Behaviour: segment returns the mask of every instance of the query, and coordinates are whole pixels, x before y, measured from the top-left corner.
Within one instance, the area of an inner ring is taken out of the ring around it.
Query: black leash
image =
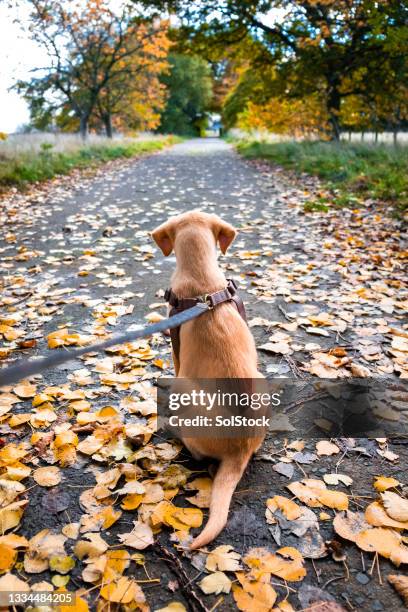
[[[0,369],[0,386],[9,385],[14,383],[20,380],[40,373],[50,368],[77,358],[85,354],[93,352],[99,352],[109,347],[126,343],[141,338],[147,337],[159,332],[177,327],[207,312],[210,308],[207,303],[203,302],[183,311],[179,314],[150,325],[142,329],[129,332],[116,336],[110,338],[105,341],[70,351],[61,351],[39,359],[32,359],[21,364]]]

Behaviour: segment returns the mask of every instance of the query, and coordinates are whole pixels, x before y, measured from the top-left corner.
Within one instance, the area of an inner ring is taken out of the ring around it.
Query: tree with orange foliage
[[[90,122],[98,119],[103,122],[108,136],[112,136],[112,117],[131,106],[143,120],[143,113],[151,117],[147,123],[154,124],[155,115],[164,103],[164,91],[157,78],[158,73],[166,69],[166,58],[169,45],[166,22],[150,20],[137,14],[134,5],[124,3],[118,11],[112,9],[108,0],[93,0],[69,2],[42,0],[29,0],[32,8],[30,29],[35,40],[47,50],[50,65],[38,69],[41,75],[18,85],[19,90],[23,91],[31,106],[43,111],[51,108],[55,111],[62,108],[67,115],[78,118],[81,136],[86,139]],[[141,84],[149,82],[151,98],[142,97]]]
[[[168,52],[171,44],[168,35],[168,23],[163,21],[155,21],[151,24],[141,23],[134,32],[131,44],[135,45],[135,39],[140,40],[140,47],[137,53],[130,54],[117,64],[112,72],[112,77],[101,92],[96,107],[96,115],[104,124],[108,137],[112,136],[112,125],[118,129],[128,128],[133,129],[154,129],[160,124],[160,112],[164,107],[166,99],[166,88],[158,77],[168,70]],[[149,31],[153,27],[153,34]]]

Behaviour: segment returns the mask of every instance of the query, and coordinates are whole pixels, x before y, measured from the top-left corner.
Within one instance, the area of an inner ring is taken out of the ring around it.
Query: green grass
[[[135,156],[152,153],[178,141],[177,137],[169,136],[150,140],[120,141],[106,141],[106,143],[94,145],[85,145],[73,150],[61,152],[53,152],[53,146],[47,143],[42,143],[40,151],[30,151],[20,152],[13,155],[1,154],[0,148],[0,191],[12,186],[23,189],[31,183],[43,181],[59,175],[69,174],[74,168],[92,168],[109,161],[121,158],[131,158]]]
[[[328,188],[335,190],[332,202],[339,206],[358,206],[359,197],[372,197],[381,201],[393,203],[400,211],[406,209],[408,204],[408,147],[394,147],[383,145],[313,142],[295,142],[271,143],[240,141],[237,145],[239,152],[247,158],[261,158],[294,170],[298,172],[303,172],[320,177]],[[315,204],[308,204],[309,210],[324,210],[328,203],[322,201]]]

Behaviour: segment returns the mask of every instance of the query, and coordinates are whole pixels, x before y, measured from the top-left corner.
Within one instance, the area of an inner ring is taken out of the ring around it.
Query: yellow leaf
[[[326,506],[340,511],[349,509],[348,508],[349,501],[347,496],[344,492],[327,490],[321,492],[318,499],[322,504]]]
[[[383,476],[377,476],[376,478],[375,476],[374,488],[379,492],[383,492],[390,488],[398,487],[401,483],[397,480],[395,478]]]
[[[0,506],[5,506],[12,503],[16,498],[25,491],[25,486],[20,482],[7,479],[0,479]]]
[[[36,394],[32,401],[32,406],[35,407],[39,406],[47,402],[52,402],[53,398],[49,395],[45,393]]]
[[[378,502],[373,502],[366,508],[365,513],[365,518],[368,523],[373,526],[378,527],[391,527],[397,529],[408,529],[408,521],[403,522],[397,521],[391,518],[387,513],[382,505]]]
[[[7,479],[14,480],[20,481],[28,477],[31,473],[31,468],[19,462],[15,464],[7,467],[6,468]]]
[[[24,507],[28,504],[28,500],[22,500],[24,501],[14,502],[6,507],[0,509],[0,535],[2,535],[19,524],[22,517],[24,511]]]
[[[98,420],[108,420],[112,417],[117,416],[119,414],[115,408],[111,406],[107,406],[99,410],[96,414],[96,416]]]
[[[60,574],[66,574],[71,571],[75,565],[75,561],[72,557],[68,556],[56,556],[49,559],[49,565],[51,570],[59,573]]]
[[[21,414],[16,414],[11,417],[8,422],[8,423],[10,427],[17,427],[31,420],[32,416],[32,413],[19,413]]]
[[[165,500],[158,504],[151,515],[151,524],[155,527],[159,526],[163,523],[174,528],[174,529],[182,531],[192,527],[198,527],[202,524],[203,516],[201,510],[197,508],[179,508]]]
[[[143,498],[144,498],[144,494],[129,494],[124,497],[121,504],[121,508],[127,511],[134,510],[138,508],[142,502]]]
[[[17,558],[18,551],[11,547],[6,544],[0,542],[0,574],[11,570],[14,565]]]
[[[77,593],[75,599],[75,606],[69,605],[65,606],[63,605],[59,605],[58,607],[58,611],[61,612],[89,612],[89,607],[87,602]]]
[[[62,467],[70,466],[75,464],[76,460],[76,451],[75,446],[71,445],[66,445],[60,447],[55,450],[55,456],[58,461]]]
[[[103,447],[104,441],[98,438],[93,435],[90,435],[82,441],[77,445],[77,449],[81,452],[85,454],[90,455],[95,453]]]
[[[250,573],[255,579],[259,579],[265,572],[271,573],[287,581],[300,581],[305,577],[306,571],[303,565],[303,556],[298,550],[292,547],[285,547],[276,551],[276,554],[271,553],[267,550],[262,548],[255,548],[250,550],[244,558],[244,562],[254,570]]]
[[[319,501],[319,495],[321,491],[326,489],[325,484],[321,481],[313,479],[303,479],[305,480],[293,482],[287,485],[287,488],[303,503],[311,507],[321,507],[322,504]]]
[[[366,530],[359,533],[356,538],[356,544],[363,550],[370,552],[376,552],[382,556],[389,559],[398,566],[402,563],[408,563],[408,547],[403,546],[401,536],[395,530],[379,527]]]
[[[211,499],[212,481],[209,477],[202,477],[201,478],[197,478],[185,485],[185,490],[196,490],[198,491],[196,495],[192,497],[188,497],[187,500],[194,505],[200,508],[209,508]]]
[[[197,508],[179,508],[172,505],[172,509],[166,512],[165,517],[165,523],[175,528],[175,529],[182,530],[188,527],[196,528],[201,526],[203,519],[203,515],[201,510]]]
[[[304,479],[301,481],[290,483],[287,487],[298,499],[310,507],[320,507],[322,505],[339,510],[346,510],[348,507],[348,496],[342,492],[328,490],[324,482],[314,479]]]
[[[0,536],[0,543],[14,549],[23,549],[28,548],[29,544],[28,540],[24,537],[11,533],[11,534]]]
[[[7,465],[14,464],[25,456],[28,452],[28,447],[24,443],[18,444],[10,443],[0,450],[0,465]]]
[[[135,581],[125,577],[120,577],[118,580],[104,586],[100,591],[100,595],[106,600],[114,603],[129,604],[137,595],[141,590],[139,586]]]
[[[130,554],[127,550],[121,549],[117,549],[113,550],[110,550],[106,553],[107,561],[105,569],[110,569],[118,575],[122,575],[125,570],[129,567],[131,558]],[[103,577],[106,579],[106,576]]]
[[[233,584],[232,589],[234,599],[239,610],[243,612],[270,612],[276,600],[277,596],[276,592],[270,584],[258,581],[254,582],[246,581],[242,580],[244,587]],[[237,577],[241,580],[241,579],[238,572]]]
[[[273,516],[272,516],[275,511],[279,509],[284,515],[288,520],[294,520],[300,517],[302,513],[300,507],[293,501],[283,496],[278,496],[278,495],[271,498],[266,501],[267,509],[265,513],[266,518],[268,523],[272,524],[276,522]]]
[[[57,574],[56,574],[51,577],[51,581],[53,585],[57,587],[57,588],[64,587],[69,583],[70,577]]]

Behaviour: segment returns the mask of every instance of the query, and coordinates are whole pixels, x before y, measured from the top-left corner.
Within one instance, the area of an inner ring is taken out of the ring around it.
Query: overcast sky
[[[26,25],[29,12],[27,6],[21,6],[17,8],[9,8],[6,3],[0,3],[0,131],[11,133],[15,131],[18,126],[28,122],[29,118],[28,108],[24,100],[14,91],[8,90],[19,79],[26,79],[30,77],[30,71],[35,68],[47,65],[47,58],[45,53],[23,30],[20,24]],[[269,23],[283,18],[283,13],[279,10],[270,12],[264,21]],[[119,6],[123,0],[111,0],[111,7]]]
[[[28,77],[31,69],[43,65],[46,61],[45,54],[26,34],[22,33],[20,26],[14,21],[17,16],[24,22],[27,17],[27,9],[9,9],[5,3],[0,3],[0,131],[13,132],[19,125],[28,121],[29,115],[25,101],[14,92],[9,92],[8,88],[18,79]]]

